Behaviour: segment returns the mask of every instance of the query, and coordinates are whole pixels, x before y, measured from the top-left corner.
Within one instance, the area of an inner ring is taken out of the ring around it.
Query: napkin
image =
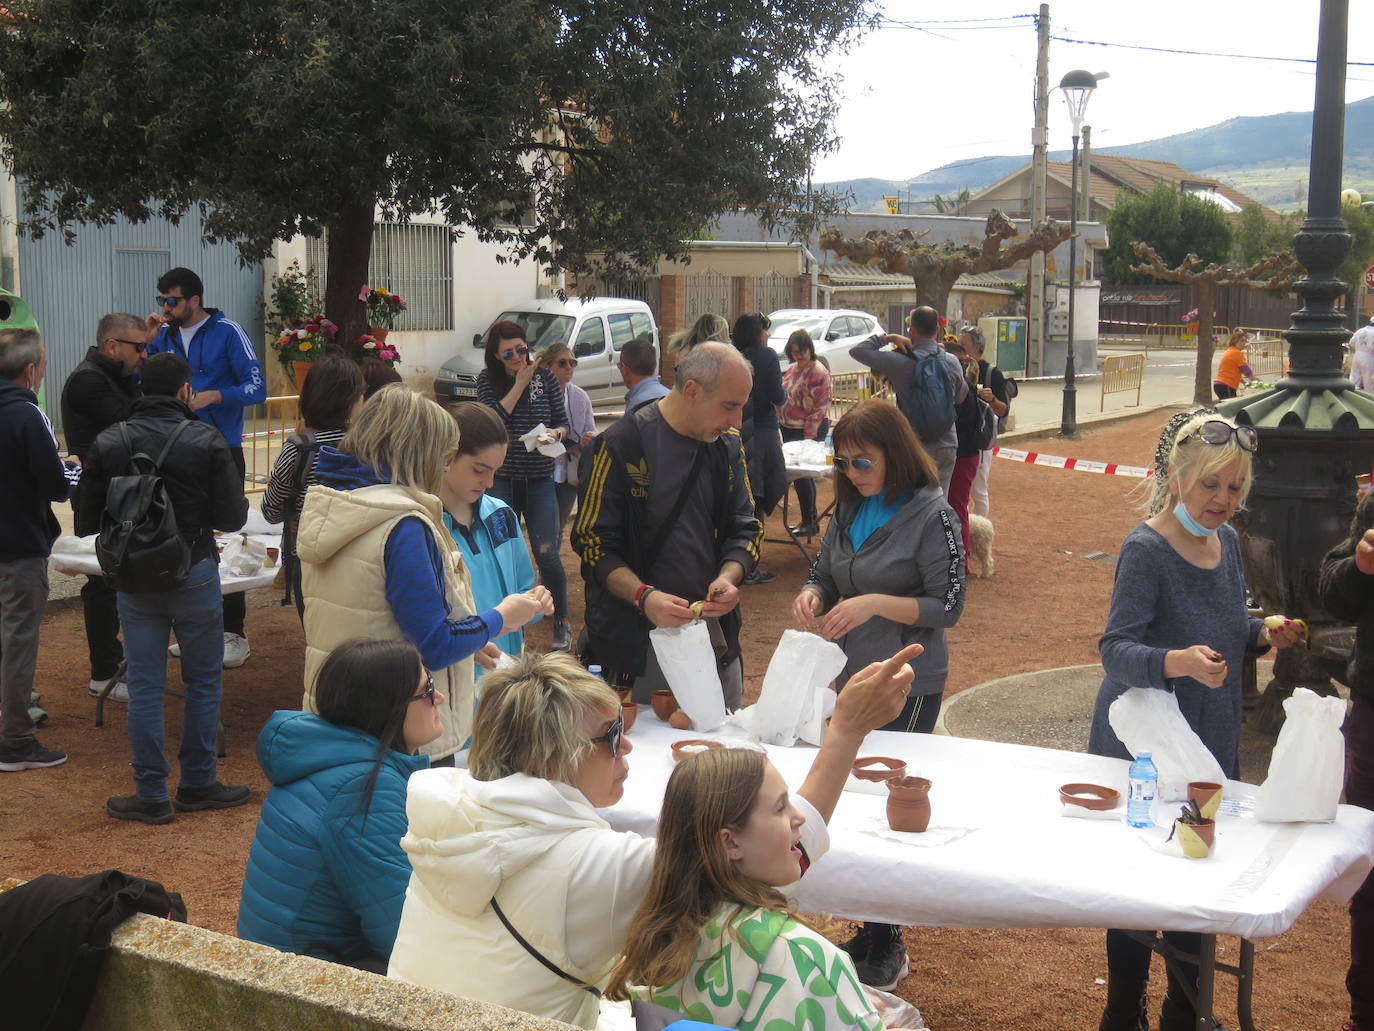
[[[566,454],[566,448],[544,424],[540,423],[519,438],[524,445],[527,451],[538,450],[542,455],[553,458]]]

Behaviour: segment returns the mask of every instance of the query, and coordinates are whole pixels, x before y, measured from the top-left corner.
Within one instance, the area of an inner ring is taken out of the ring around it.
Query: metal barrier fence
[[[245,414],[243,444],[246,470],[245,479],[245,494],[264,492],[274,464],[285,440],[298,430],[299,410],[299,395],[267,397],[264,405],[248,410]]]
[[[1194,350],[1197,345],[1197,323],[1135,323],[1103,321],[1099,323],[1099,346],[1137,346],[1147,353],[1151,350]],[[1252,345],[1276,341],[1284,347],[1281,329],[1245,326],[1233,327],[1218,324],[1213,327],[1214,347],[1224,347],[1234,327],[1245,331],[1250,338]]]
[[[1141,393],[1146,356],[1143,352],[1105,357],[1102,361],[1100,411],[1105,411],[1105,398],[1107,394],[1135,390],[1137,395],[1135,406],[1141,403]]]
[[[879,396],[891,399],[890,387],[884,379],[868,372],[833,374],[831,378],[832,390],[832,398],[827,414],[832,424],[848,411],[862,401],[874,396]]]

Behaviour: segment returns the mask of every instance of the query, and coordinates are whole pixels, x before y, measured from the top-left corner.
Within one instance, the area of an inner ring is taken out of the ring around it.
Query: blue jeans
[[[128,669],[127,729],[132,749],[136,793],[141,800],[153,802],[168,800],[167,780],[170,768],[164,754],[164,722],[163,705],[170,631],[174,630],[182,652],[180,663],[185,692],[182,739],[178,757],[181,772],[180,787],[191,789],[213,786],[217,779],[216,737],[219,720],[223,650],[223,621],[218,560],[209,557],[193,564],[183,588],[168,592],[118,593],[118,605]]]
[[[552,594],[555,620],[566,620],[568,615],[566,574],[560,557],[561,536],[560,513],[554,483],[551,477],[535,479],[512,478],[496,475],[490,493],[495,497],[509,504],[519,516],[523,516],[541,582]]]

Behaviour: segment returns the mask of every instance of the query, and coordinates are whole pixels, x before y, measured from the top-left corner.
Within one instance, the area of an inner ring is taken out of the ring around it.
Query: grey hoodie
[[[917,598],[920,607],[916,625],[904,625],[876,616],[837,641],[848,660],[838,682],[840,686],[870,662],[886,659],[910,643],[921,643],[926,651],[912,663],[916,678],[909,694],[922,695],[942,693],[949,668],[945,629],[959,621],[964,601],[965,584],[960,521],[937,486],[922,487],[887,523],[875,530],[855,553],[848,531],[858,507],[853,502],[838,506],[807,584],[821,591],[826,611],[845,598],[865,594],[884,594]]]

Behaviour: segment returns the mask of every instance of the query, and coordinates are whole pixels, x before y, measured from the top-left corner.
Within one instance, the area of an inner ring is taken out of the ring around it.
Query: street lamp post
[[[1078,163],[1080,134],[1088,100],[1097,83],[1097,76],[1080,69],[1066,73],[1060,83],[1072,123],[1072,148],[1071,165],[1069,293],[1067,341],[1061,422],[1061,436],[1069,437],[1076,434],[1076,401],[1074,335],[1076,268]]]

